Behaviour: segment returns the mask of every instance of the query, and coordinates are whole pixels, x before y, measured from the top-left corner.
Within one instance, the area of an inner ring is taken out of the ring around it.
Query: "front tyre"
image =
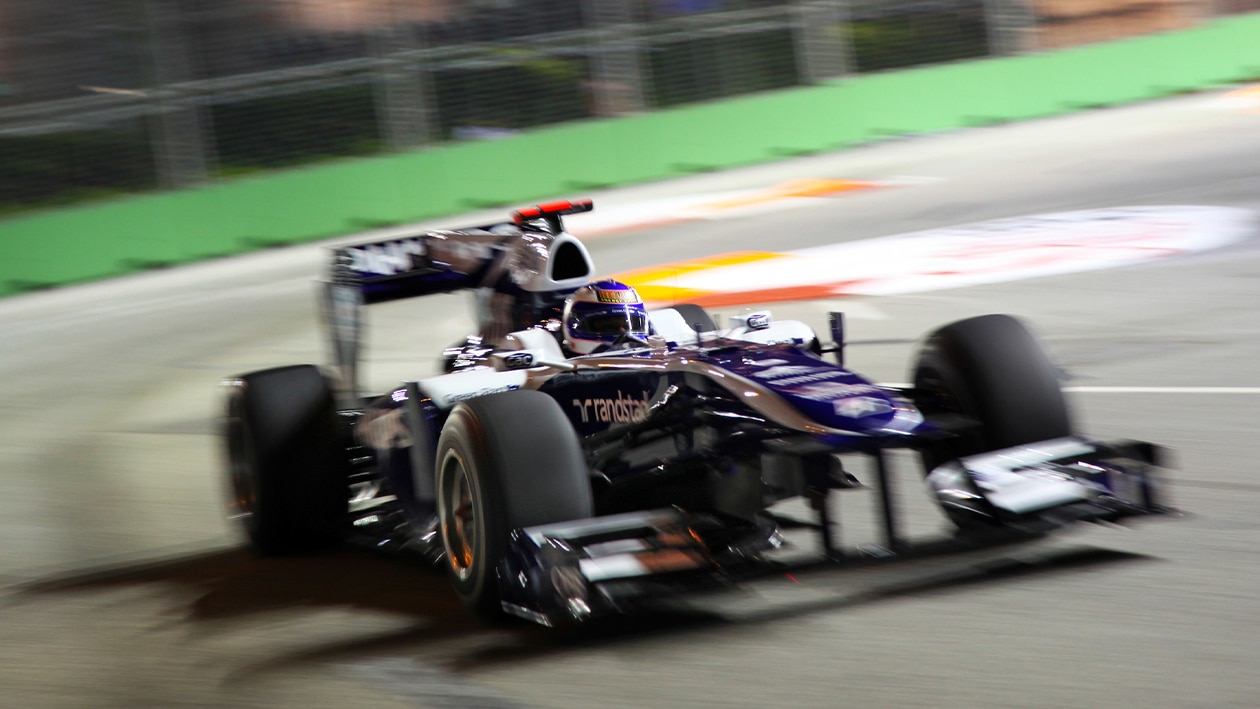
[[[928,471],[944,462],[967,455],[1072,435],[1073,429],[1070,413],[1059,385],[1059,372],[1040,343],[1019,320],[1007,315],[993,314],[971,318],[944,326],[929,335],[915,362],[913,377],[917,406],[927,415],[958,415],[973,420],[977,425],[954,438],[923,450],[924,465]]]
[[[442,429],[436,457],[438,512],[449,577],[459,597],[482,617],[495,618],[501,613],[496,570],[505,553],[512,529],[589,517],[593,515],[592,494],[585,459],[577,435],[558,404],[547,395],[531,390],[519,390],[471,399],[456,406]]]
[[[228,390],[224,431],[232,509],[253,547],[263,554],[274,555],[307,552],[330,547],[343,537],[348,511],[349,468],[337,419],[331,386],[319,369],[309,364],[255,372],[225,382]]]

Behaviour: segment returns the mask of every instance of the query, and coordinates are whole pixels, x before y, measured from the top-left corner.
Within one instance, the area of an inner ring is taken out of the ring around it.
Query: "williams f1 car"
[[[516,211],[511,221],[451,231],[437,231],[334,250],[324,291],[325,318],[334,360],[328,368],[297,364],[227,379],[225,434],[232,503],[252,545],[266,555],[310,551],[362,536],[415,551],[445,568],[460,598],[482,615],[510,614],[548,625],[631,611],[642,598],[716,587],[783,567],[774,557],[791,523],[816,530],[821,560],[853,558],[835,542],[827,501],[834,491],[866,487],[845,469],[845,460],[869,458],[884,556],[910,553],[890,486],[890,450],[910,449],[923,464],[926,484],[962,543],[1030,540],[1076,524],[1167,513],[1160,491],[1160,448],[1147,442],[1099,442],[1076,432],[1059,385],[1059,370],[1019,319],[988,314],[946,325],[927,335],[913,359],[910,385],[879,385],[844,367],[844,316],[832,313],[825,343],[807,323],[774,320],[767,311],[742,313],[720,328],[698,305],[680,304],[648,311],[641,331],[588,354],[576,354],[564,341],[566,304],[595,274],[587,248],[563,228],[562,217],[592,208],[582,201],[545,204]],[[479,330],[446,352],[445,371],[406,381],[383,393],[365,397],[357,380],[364,312],[374,303],[459,290],[473,292]],[[771,508],[792,497],[808,501],[808,520],[788,520]],[[593,302],[635,298],[596,283]]]

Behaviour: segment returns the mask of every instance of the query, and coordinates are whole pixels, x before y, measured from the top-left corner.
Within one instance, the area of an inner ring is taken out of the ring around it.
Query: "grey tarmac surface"
[[[1260,606],[1260,485],[1254,460],[1260,400],[1260,232],[1232,247],[1133,267],[910,295],[777,304],[774,313],[823,326],[827,309],[847,310],[853,339],[849,364],[880,381],[903,381],[916,338],[951,319],[1000,310],[1027,318],[1071,376],[1071,398],[1083,429],[1102,437],[1141,437],[1174,447],[1179,465],[1170,490],[1185,518],[1119,529],[1091,528],[1039,545],[986,555],[767,579],[743,591],[673,604],[652,615],[581,630],[485,627],[461,609],[438,573],[397,559],[351,550],[315,557],[261,560],[246,552],[225,519],[215,427],[220,376],[275,365],[324,360],[312,283],[325,263],[321,247],[298,247],[0,301],[0,705],[18,707],[637,707],[641,706],[1094,707],[1252,707],[1260,705]],[[806,207],[591,239],[596,265],[609,272],[724,251],[797,248],[1018,215],[1125,205],[1197,204],[1260,209],[1260,117],[1201,95],[1068,117],[897,141],[834,154],[592,195],[599,209],[674,195],[761,186],[799,177],[932,178],[910,186],[847,194]],[[434,370],[440,350],[467,330],[467,300],[461,295],[380,306],[371,313],[369,382],[376,388]],[[916,537],[945,529],[907,464],[897,478]],[[852,492],[837,501],[847,543],[875,541],[868,493]],[[457,226],[500,217],[484,211],[431,226]],[[1230,391],[1169,390],[1162,387],[1252,387]]]

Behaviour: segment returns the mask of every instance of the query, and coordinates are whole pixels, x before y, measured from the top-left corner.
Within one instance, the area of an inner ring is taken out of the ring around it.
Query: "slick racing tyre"
[[[317,368],[308,364],[260,371],[229,380],[225,432],[232,506],[255,550],[270,555],[307,552],[332,546],[342,537],[347,519],[349,475],[348,463],[329,383]]]
[[[483,618],[497,618],[501,612],[496,570],[505,553],[509,534],[516,528],[590,517],[593,513],[592,493],[584,456],[577,435],[558,404],[545,394],[530,390],[518,390],[466,400],[455,407],[443,428],[438,445],[436,463],[438,512],[448,574],[460,598]]]
[[[962,428],[960,435],[922,450],[927,473],[943,462],[971,454],[1071,435],[1073,430],[1069,411],[1059,384],[1059,372],[1039,342],[1019,320],[1007,315],[993,314],[960,321],[944,326],[929,335],[917,358],[912,374],[917,405],[927,415],[948,415],[970,420],[974,425]]]

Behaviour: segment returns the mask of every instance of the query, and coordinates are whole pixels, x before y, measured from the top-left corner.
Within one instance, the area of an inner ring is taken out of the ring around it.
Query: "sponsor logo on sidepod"
[[[891,410],[891,405],[886,401],[877,398],[861,396],[842,399],[834,402],[834,411],[838,415],[850,418],[860,418],[885,413]]]
[[[600,398],[572,399],[572,406],[579,411],[583,423],[597,422],[602,423],[623,423],[644,420],[650,401],[647,391],[642,391],[642,399],[625,396],[619,391],[615,398]]]
[[[816,373],[824,371],[829,371],[825,368],[805,365],[780,365],[770,367],[761,371],[753,373],[753,376],[760,379],[776,379],[785,377]]]
[[[797,396],[816,401],[835,401],[861,394],[875,393],[881,391],[879,387],[869,384],[851,384],[839,382],[827,382],[803,387],[793,393]]]

